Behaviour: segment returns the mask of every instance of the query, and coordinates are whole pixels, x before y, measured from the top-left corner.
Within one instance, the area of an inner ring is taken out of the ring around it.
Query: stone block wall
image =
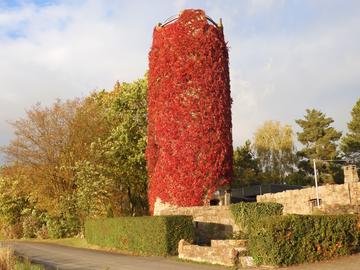
[[[318,209],[324,212],[330,213],[333,212],[357,212],[360,207],[360,182],[355,182],[353,183],[349,183],[338,185],[327,185],[318,187],[319,195],[319,199],[321,200],[321,204],[319,208],[316,207],[316,194],[315,187],[307,188],[299,190],[290,190],[273,194],[266,194],[257,196],[257,202],[274,202],[281,203],[284,207],[283,213],[288,214],[311,214]]]
[[[201,222],[214,223],[233,226],[233,227],[237,228],[231,212],[229,206],[199,206],[197,207],[173,207],[164,209],[159,212],[158,215],[188,215],[193,216],[194,221]]]
[[[210,244],[210,239],[225,239],[230,237],[234,233],[239,231],[239,228],[235,222],[232,214],[230,210],[229,206],[209,206],[187,207],[177,207],[162,203],[158,200],[155,205],[156,212],[154,212],[154,215],[188,215],[193,217],[197,237],[196,242],[200,244]]]

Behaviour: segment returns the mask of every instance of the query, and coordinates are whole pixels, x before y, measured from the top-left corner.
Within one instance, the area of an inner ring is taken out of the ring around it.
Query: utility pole
[[[316,161],[317,160],[313,159],[314,173],[315,181],[315,185],[316,197],[317,207],[321,206],[320,205],[319,197],[318,186],[317,172],[316,165]]]

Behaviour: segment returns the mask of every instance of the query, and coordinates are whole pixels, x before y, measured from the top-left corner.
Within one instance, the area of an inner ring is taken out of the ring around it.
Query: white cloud
[[[297,33],[283,33],[243,36],[231,40],[231,54],[232,70],[236,69],[237,80],[247,81],[246,85],[236,84],[231,86],[234,99],[234,135],[234,144],[241,144],[264,120],[278,120],[295,126],[294,120],[303,116],[307,108],[318,108],[336,120],[334,124],[338,129],[345,130],[350,117],[349,112],[356,101],[360,96],[360,30],[358,26],[360,22],[359,17],[348,17],[339,22],[327,21],[316,24],[310,28]],[[245,92],[253,97],[245,103],[250,104],[256,103],[253,114],[249,114],[249,106],[244,105]]]
[[[325,9],[330,15],[322,15],[322,6],[313,6],[320,15],[303,22],[293,21],[277,21],[287,3],[283,1],[180,1],[126,2],[115,1],[67,1],[44,7],[27,4],[13,11],[0,9],[0,144],[6,143],[10,137],[10,130],[5,120],[13,120],[24,114],[24,109],[39,101],[47,104],[59,97],[64,99],[85,95],[95,88],[110,88],[116,80],[129,81],[142,76],[147,68],[147,57],[151,44],[152,26],[185,8],[204,8],[215,21],[222,16],[224,23],[225,36],[230,46],[230,63],[233,104],[233,125],[234,145],[240,145],[246,138],[251,138],[254,131],[263,121],[271,119],[291,124],[304,114],[306,108],[315,107],[334,117],[337,127],[344,129],[352,106],[359,97],[360,45],[360,18],[354,15],[350,6],[341,13],[337,7]]]
[[[151,28],[144,30],[141,22],[131,21],[130,27],[125,15],[120,10],[118,15],[113,17],[105,16],[107,5],[96,2],[90,1],[76,7],[66,4],[37,8],[32,5],[26,5],[16,11],[0,11],[0,70],[0,103],[1,107],[0,132],[0,144],[5,143],[9,138],[9,127],[4,120],[11,121],[24,114],[24,110],[39,101],[46,105],[58,98],[66,99],[85,95],[96,88],[111,88],[116,80],[129,81],[142,76],[147,68],[147,55],[151,40]],[[21,29],[24,34],[15,38],[8,35],[8,31],[16,31],[18,23],[25,24]],[[147,35],[142,34],[145,30]]]
[[[247,11],[249,15],[260,15],[268,12],[275,8],[278,8],[285,4],[283,0],[250,0],[248,4],[248,6]]]

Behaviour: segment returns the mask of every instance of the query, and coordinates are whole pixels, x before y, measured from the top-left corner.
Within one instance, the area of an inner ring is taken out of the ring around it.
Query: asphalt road
[[[230,269],[225,267],[191,263],[179,261],[173,258],[149,257],[132,256],[100,251],[62,246],[53,244],[26,242],[1,242],[1,246],[9,246],[13,248],[18,255],[28,258],[32,261],[45,265],[46,269],[67,270],[136,270],[144,269],[151,270],[225,270]],[[279,270],[360,270],[360,254],[344,257],[333,260],[283,268]],[[270,269],[268,268],[251,268],[254,270],[259,269]]]
[[[141,269],[152,270],[226,270],[226,267],[180,262],[173,258],[151,257],[132,256],[86,249],[75,248],[58,245],[41,243],[19,242],[3,242],[1,246],[11,246],[14,250],[16,254],[28,258],[33,262],[42,264],[46,266],[46,269],[70,270],[139,270]]]

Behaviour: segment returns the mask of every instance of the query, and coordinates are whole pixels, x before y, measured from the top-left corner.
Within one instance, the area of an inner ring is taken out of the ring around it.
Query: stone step
[[[238,256],[247,256],[248,254],[247,244],[247,240],[231,239],[227,239],[225,240],[211,240],[211,247],[218,248],[222,248],[227,249],[231,248],[236,250],[238,252]]]
[[[247,240],[235,239],[227,239],[225,240],[211,240],[211,246],[214,247],[232,247],[236,248],[241,247],[246,248],[248,242]]]
[[[256,266],[255,262],[254,261],[253,257],[249,256],[239,256],[238,261],[238,267],[243,268],[252,268]]]
[[[180,240],[178,248],[179,258],[189,260],[200,262],[205,262],[213,264],[217,264],[227,266],[235,266],[239,263],[243,267],[249,264],[250,266],[251,257],[248,256],[248,252],[246,246],[247,240],[232,240],[211,240],[211,246],[201,246],[195,245],[188,243],[184,240]]]
[[[202,246],[194,245],[190,244],[183,240],[180,240],[178,248],[179,258],[182,259],[194,261],[199,262],[204,262],[212,264],[217,264],[227,266],[235,266],[237,262],[237,258],[238,252],[233,248],[214,247],[208,246]]]

